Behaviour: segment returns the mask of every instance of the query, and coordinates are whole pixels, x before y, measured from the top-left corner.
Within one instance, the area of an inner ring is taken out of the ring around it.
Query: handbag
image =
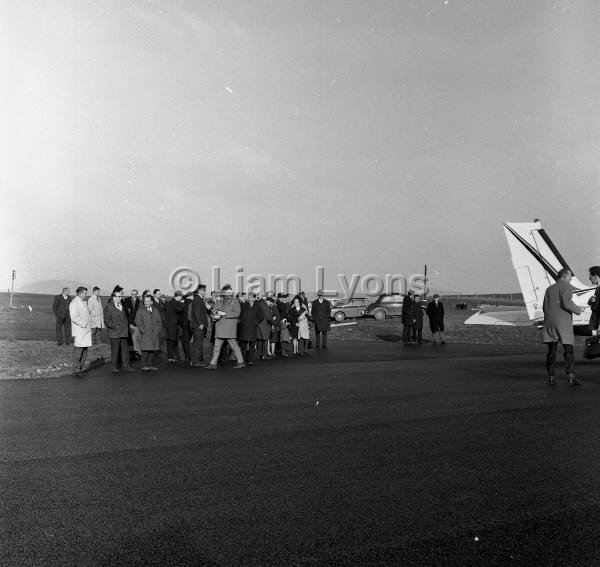
[[[591,337],[586,338],[585,343],[585,347],[583,356],[587,359],[592,359],[600,357],[600,336],[596,335]]]

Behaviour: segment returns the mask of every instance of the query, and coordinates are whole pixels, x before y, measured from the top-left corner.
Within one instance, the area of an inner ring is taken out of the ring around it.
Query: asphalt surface
[[[112,375],[103,367],[82,378],[0,381],[0,565],[316,565],[600,565],[600,391],[598,363],[578,362],[578,373],[585,385],[570,388],[563,377],[554,388],[544,383],[543,349],[477,345],[407,346],[395,343],[338,343],[309,357],[268,361],[240,371],[227,366],[214,372],[164,364],[159,372]]]

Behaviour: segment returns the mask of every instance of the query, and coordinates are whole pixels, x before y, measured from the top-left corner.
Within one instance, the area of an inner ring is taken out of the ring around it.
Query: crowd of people
[[[129,297],[124,297],[123,288],[116,285],[107,304],[103,307],[98,286],[93,288],[91,296],[87,298],[87,287],[77,287],[75,298],[71,300],[68,287],[54,298],[53,309],[56,319],[57,345],[68,344],[72,334],[74,347],[73,358],[73,375],[80,375],[86,372],[87,350],[99,342],[100,333],[104,328],[111,347],[111,370],[115,373],[136,371],[130,361],[141,358],[141,370],[145,372],[158,371],[153,361],[156,353],[165,351],[169,363],[184,361],[191,366],[214,370],[231,356],[236,357],[234,368],[239,369],[274,357],[308,356],[311,340],[310,326],[314,326],[316,348],[328,349],[328,333],[330,329],[331,305],[321,290],[317,294],[317,298],[309,304],[304,291],[293,297],[288,293],[267,292],[263,298],[254,292],[234,294],[232,287],[228,285],[206,297],[206,285],[200,285],[192,292],[186,294],[177,290],[171,299],[167,299],[160,289],[146,290],[141,295],[134,289]]]

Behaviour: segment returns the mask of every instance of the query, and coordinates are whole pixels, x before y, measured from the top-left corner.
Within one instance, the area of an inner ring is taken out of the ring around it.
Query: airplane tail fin
[[[512,260],[530,319],[534,320],[543,319],[543,302],[545,290],[557,280],[559,270],[563,268],[570,268],[537,219],[533,222],[521,223],[504,223],[504,229],[511,255]],[[570,284],[576,288],[582,290],[586,287],[574,276]]]

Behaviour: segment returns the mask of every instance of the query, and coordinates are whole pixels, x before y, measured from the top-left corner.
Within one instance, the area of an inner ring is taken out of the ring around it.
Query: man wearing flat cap
[[[317,349],[321,348],[321,335],[322,337],[322,348],[327,350],[327,336],[330,329],[331,305],[328,300],[324,299],[324,295],[322,290],[318,290],[316,299],[312,302],[311,311],[311,316],[315,325],[316,341],[316,347]]]

